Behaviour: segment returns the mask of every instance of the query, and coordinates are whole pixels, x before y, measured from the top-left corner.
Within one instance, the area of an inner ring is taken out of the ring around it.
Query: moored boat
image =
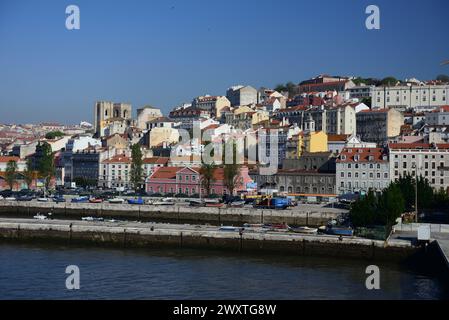
[[[315,234],[318,232],[318,228],[312,228],[305,226],[299,226],[289,225],[288,228],[291,232],[307,234]]]
[[[160,201],[156,201],[152,203],[155,205],[173,205],[175,204],[175,200],[172,198],[164,198]]]
[[[346,236],[353,236],[354,232],[354,231],[352,228],[348,227],[338,227],[332,226],[326,228],[326,233],[331,235]]]
[[[35,219],[41,220],[45,220],[49,218],[48,217],[39,213],[34,216],[32,217]]]
[[[113,199],[109,199],[108,202],[112,204],[122,204],[126,201],[124,199],[120,198],[111,198]]]
[[[219,231],[240,231],[241,229],[242,228],[231,226],[221,226],[219,229]]]
[[[99,218],[88,216],[90,217],[82,217],[81,219],[84,221],[101,221],[105,220],[102,218]]]
[[[128,204],[141,205],[145,204],[144,203],[144,201],[141,197],[139,198],[129,199],[128,202]]]

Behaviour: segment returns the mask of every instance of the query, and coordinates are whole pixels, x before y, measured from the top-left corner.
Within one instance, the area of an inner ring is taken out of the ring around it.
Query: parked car
[[[66,200],[63,195],[56,195],[52,198],[53,200],[53,202],[60,203],[66,202]]]
[[[33,199],[33,197],[28,195],[21,195],[23,196],[19,196],[17,199],[17,201],[32,201]]]
[[[89,197],[85,196],[81,196],[74,198],[70,201],[73,203],[87,203],[89,201]]]

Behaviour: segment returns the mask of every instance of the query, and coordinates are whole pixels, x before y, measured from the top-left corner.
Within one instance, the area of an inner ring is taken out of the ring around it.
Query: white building
[[[442,106],[436,109],[431,112],[426,112],[425,115],[425,123],[429,125],[449,125],[449,105],[445,105],[447,106]]]
[[[389,185],[390,181],[390,171],[387,151],[382,148],[352,148],[348,147],[343,149],[336,161],[336,189],[338,194],[351,193],[365,193],[371,190],[377,192],[381,191]]]
[[[396,108],[401,110],[410,109],[421,111],[428,111],[440,106],[448,104],[449,98],[449,85],[426,85],[422,86],[404,86],[382,87],[378,87],[374,88],[372,98],[372,108]]]
[[[112,157],[101,162],[100,169],[99,186],[105,188],[123,188],[127,189],[132,187],[130,179],[130,174],[132,159],[124,155],[119,154]]]
[[[449,183],[449,144],[436,144],[414,143],[393,143],[389,144],[390,160],[390,174],[392,179],[396,179],[407,174],[414,176],[421,176],[427,179],[432,187],[437,190],[443,190],[448,191]]]

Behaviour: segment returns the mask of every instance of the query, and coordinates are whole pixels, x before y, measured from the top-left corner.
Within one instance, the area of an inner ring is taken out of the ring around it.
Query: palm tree
[[[212,162],[211,164],[205,163],[203,162],[200,169],[200,177],[201,187],[205,189],[206,195],[206,197],[209,197],[212,185],[215,180],[214,177],[214,172],[216,168],[216,165]]]
[[[7,164],[6,170],[5,179],[7,183],[10,188],[12,191],[16,182],[17,171],[18,169],[17,162],[13,160],[10,160]]]

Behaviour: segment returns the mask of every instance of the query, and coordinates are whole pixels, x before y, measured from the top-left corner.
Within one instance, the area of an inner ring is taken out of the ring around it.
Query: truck
[[[291,199],[287,198],[279,197],[270,198],[266,197],[268,198],[263,198],[258,201],[254,204],[254,208],[271,209],[282,210],[286,209],[291,206]]]

